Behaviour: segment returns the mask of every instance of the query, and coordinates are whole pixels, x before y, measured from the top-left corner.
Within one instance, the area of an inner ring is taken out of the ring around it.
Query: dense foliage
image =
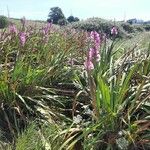
[[[133,29],[135,29],[131,24],[127,23],[122,23],[121,25],[126,32],[131,33],[135,32],[135,30]]]
[[[149,25],[132,25],[126,22],[121,21],[119,22],[115,22],[107,20],[106,20],[99,18],[89,18],[91,19],[84,20],[77,22],[70,24],[72,25],[67,25],[72,28],[77,29],[88,31],[96,31],[100,33],[104,33],[108,36],[111,36],[110,32],[110,28],[113,28],[111,27],[116,26],[118,30],[118,37],[124,38],[125,37],[129,38],[130,37],[135,34],[139,32],[149,31]]]
[[[9,22],[7,17],[3,16],[0,16],[0,29],[2,29],[6,27],[7,27]]]
[[[52,7],[50,10],[50,12],[48,16],[49,17],[47,21],[49,22],[53,22],[53,24],[57,24],[61,25],[64,24],[62,25],[66,24],[67,21],[61,9],[62,8],[56,7]]]
[[[78,17],[70,16],[67,18],[68,23],[69,22],[70,23],[79,21],[79,18]]]
[[[143,26],[146,31],[150,31],[150,24],[147,24],[143,25]]]
[[[143,33],[128,40],[118,38],[119,29],[112,23],[102,23],[101,34],[91,30],[96,28],[91,22],[90,30],[82,31],[69,28],[61,28],[50,23],[38,26],[27,26],[28,22],[24,19],[21,21],[22,25],[18,29],[13,23],[5,30],[0,30],[0,107],[0,148],[8,150],[16,149],[17,150],[77,150],[104,150],[109,149],[113,150],[150,149],[150,134],[149,130],[150,124],[150,47],[149,41],[150,33]],[[110,38],[106,36],[102,32],[109,33]],[[98,26],[97,31],[101,28]]]

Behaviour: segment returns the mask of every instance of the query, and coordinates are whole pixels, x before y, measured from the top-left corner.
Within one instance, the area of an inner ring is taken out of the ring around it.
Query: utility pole
[[[9,19],[10,19],[10,15],[8,5],[7,6],[7,14]]]
[[[123,19],[125,23],[126,21],[126,11],[124,11],[124,19]]]

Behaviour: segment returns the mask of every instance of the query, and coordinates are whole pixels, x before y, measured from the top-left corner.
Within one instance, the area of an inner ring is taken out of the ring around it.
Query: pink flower
[[[94,49],[92,48],[90,48],[88,54],[88,59],[92,61],[94,54]]]
[[[116,27],[114,25],[113,28],[111,30],[111,34],[113,35],[117,35],[118,33],[118,31]]]
[[[99,62],[100,60],[100,55],[98,51],[96,51],[96,55],[95,56],[96,62]]]
[[[90,37],[93,42],[94,42],[94,46],[98,49],[100,45],[101,39],[100,41],[100,36],[96,31],[92,31],[90,34]]]
[[[99,33],[95,32],[97,31],[92,31],[90,35],[90,37],[94,45],[93,44],[92,50],[90,48],[90,52],[91,50],[93,54],[92,58],[93,57],[96,58],[97,62],[100,58],[99,52],[101,41]]]
[[[19,37],[21,45],[24,46],[26,41],[26,33],[24,32],[20,32]]]
[[[44,35],[48,34],[49,31],[52,25],[52,23],[49,23],[45,26],[47,27],[42,28],[44,29],[42,30]]]
[[[9,29],[10,33],[17,33],[17,29],[15,25],[13,24],[9,26]]]
[[[47,26],[50,30],[50,27],[51,29],[52,23],[48,23]]]
[[[93,44],[92,48],[90,48],[88,52],[87,59],[84,63],[85,68],[86,70],[90,70],[94,69],[95,62],[98,62],[100,60],[100,56],[99,51],[101,42],[100,37],[100,36],[96,31],[92,31],[90,34],[91,42],[92,40]]]
[[[91,61],[87,59],[84,63],[84,66],[86,70],[90,70],[94,69],[94,65],[93,65],[92,61]]]
[[[88,57],[90,61],[96,60],[98,62],[100,60],[100,56],[99,51],[95,48],[90,48],[88,53]]]

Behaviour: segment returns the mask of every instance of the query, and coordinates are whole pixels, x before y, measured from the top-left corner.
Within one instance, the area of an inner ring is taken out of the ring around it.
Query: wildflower
[[[101,42],[100,36],[96,31],[92,31],[90,35],[90,37],[93,43],[94,44],[92,48],[91,48],[89,53],[91,53],[93,58],[97,60],[95,61],[99,61],[100,58],[99,51],[100,46]]]
[[[49,23],[45,26],[47,27],[42,28],[44,29],[42,30],[44,35],[47,35],[52,25],[52,23]]]
[[[24,46],[24,45],[26,41],[26,33],[24,32],[20,32],[19,37],[21,45]]]
[[[9,26],[9,29],[10,33],[17,33],[17,29],[15,25],[13,24]]]
[[[45,26],[42,31],[45,36],[48,32],[47,28]]]
[[[118,31],[116,27],[114,25],[113,28],[111,30],[111,34],[113,35],[117,35],[118,33]]]
[[[92,61],[95,60],[98,62],[100,60],[100,56],[99,51],[95,48],[90,48],[88,56],[90,58],[88,59]]]
[[[94,69],[94,66],[92,61],[87,59],[84,63],[84,66],[86,70],[90,70]]]
[[[93,42],[92,48],[89,49],[87,59],[84,64],[86,70],[89,70],[94,69],[94,65],[96,61],[97,63],[100,59],[99,49],[100,47],[101,41],[100,36],[96,31],[92,31],[90,34],[91,41]]]
[[[52,23],[48,23],[47,26],[50,30],[50,27],[51,29]]]
[[[88,59],[92,61],[94,54],[94,49],[92,48],[90,48],[88,54]]]
[[[94,42],[94,47],[96,47],[96,49],[99,49],[101,40],[100,41],[100,36],[96,31],[92,31],[90,34],[90,36],[91,40]]]

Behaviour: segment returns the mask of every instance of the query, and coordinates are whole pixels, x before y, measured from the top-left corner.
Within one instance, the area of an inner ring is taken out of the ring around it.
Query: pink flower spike
[[[26,41],[26,33],[24,32],[20,32],[19,37],[21,45],[24,46]]]
[[[95,48],[90,48],[88,54],[88,59],[91,61],[96,60],[97,63],[100,59],[100,56],[99,51]]]
[[[47,26],[49,28],[51,28],[52,24],[53,23],[48,23]]]
[[[44,30],[42,30],[44,35],[47,35],[52,25],[52,23],[48,23],[43,29]]]
[[[99,62],[100,60],[100,56],[99,52],[97,52],[96,57],[96,62]]]
[[[87,60],[84,62],[84,66],[86,70],[90,70],[94,69],[94,66],[92,62],[93,61]]]
[[[9,29],[10,33],[17,33],[17,29],[15,25],[13,24],[9,26]]]
[[[116,27],[114,26],[111,30],[111,34],[113,35],[117,35],[118,33],[118,31]]]
[[[88,58],[91,62],[92,61],[94,54],[94,49],[92,48],[90,48],[88,54]]]
[[[99,33],[95,32],[97,31],[93,31],[90,33],[90,37],[93,42],[94,40],[95,45],[98,45],[96,46],[100,45],[100,37]]]

